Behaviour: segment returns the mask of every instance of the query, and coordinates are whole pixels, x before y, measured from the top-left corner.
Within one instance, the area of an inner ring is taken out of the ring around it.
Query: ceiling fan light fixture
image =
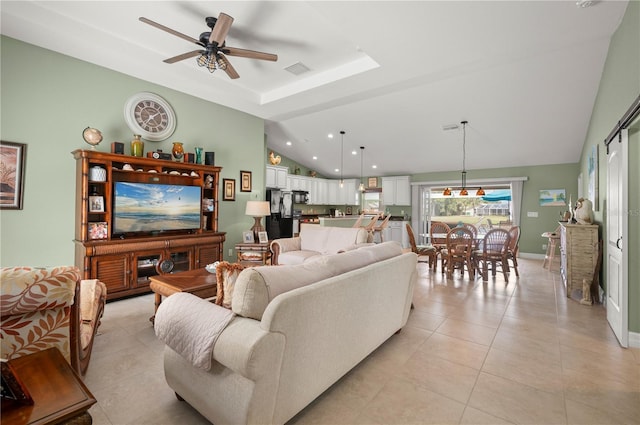
[[[217,62],[214,60],[209,59],[209,61],[207,65],[208,70],[212,73],[217,69]]]
[[[219,69],[224,70],[226,70],[227,66],[227,61],[221,56],[216,55],[216,61]]]
[[[207,57],[206,52],[204,52],[198,57],[197,62],[198,66],[203,67],[203,66],[207,66],[209,62],[208,55]]]

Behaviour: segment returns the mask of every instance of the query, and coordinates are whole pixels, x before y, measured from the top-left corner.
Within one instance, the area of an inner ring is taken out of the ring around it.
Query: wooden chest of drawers
[[[575,289],[582,289],[583,279],[591,282],[598,255],[598,225],[585,225],[561,223],[561,274],[568,298]]]

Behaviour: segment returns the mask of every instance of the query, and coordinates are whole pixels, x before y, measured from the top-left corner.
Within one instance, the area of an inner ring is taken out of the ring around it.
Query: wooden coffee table
[[[33,405],[18,405],[6,406],[3,399],[3,406],[1,414],[1,421],[3,425],[43,424],[57,424],[71,422],[75,424],[91,424],[92,420],[87,410],[97,401],[57,348],[50,348],[28,355],[10,360],[9,363],[33,400]]]
[[[217,282],[216,275],[209,272],[202,268],[187,271],[169,274],[150,276],[150,288],[155,294],[155,312],[161,304],[163,296],[167,297],[178,292],[185,292],[190,293],[205,299],[215,297],[217,292]],[[149,319],[153,324],[155,315]]]

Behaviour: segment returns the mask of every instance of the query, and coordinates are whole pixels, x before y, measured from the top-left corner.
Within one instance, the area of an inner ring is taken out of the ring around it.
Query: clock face
[[[176,123],[175,115],[170,105],[162,98],[152,93],[143,92],[136,94],[129,98],[125,105],[125,118],[129,127],[134,134],[139,134],[145,139],[152,141],[158,141],[167,139],[174,132]]]

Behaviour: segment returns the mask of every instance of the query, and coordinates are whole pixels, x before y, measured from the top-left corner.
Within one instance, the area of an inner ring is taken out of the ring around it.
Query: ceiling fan
[[[210,31],[201,33],[198,40],[177,31],[143,17],[140,17],[139,20],[150,25],[193,43],[197,44],[203,48],[181,54],[163,61],[170,64],[193,57],[198,56],[197,62],[199,66],[206,67],[211,73],[218,69],[224,70],[231,79],[236,79],[240,76],[225,55],[272,61],[277,61],[277,55],[268,53],[226,46],[225,39],[232,24],[234,19],[230,16],[224,13],[220,13],[218,18],[212,17],[206,17],[205,20]]]

